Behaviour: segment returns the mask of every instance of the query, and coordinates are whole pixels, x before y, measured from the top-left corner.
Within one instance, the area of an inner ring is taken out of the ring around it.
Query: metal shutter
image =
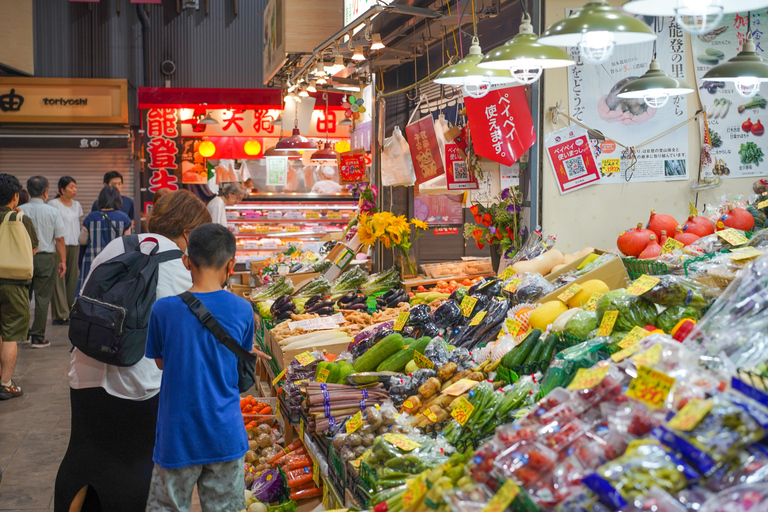
[[[90,213],[92,203],[96,200],[103,185],[103,174],[109,171],[118,171],[124,176],[123,195],[134,198],[134,165],[129,149],[7,149],[0,149],[0,172],[15,175],[26,189],[26,180],[35,175],[42,175],[48,178],[50,184],[49,199],[55,197],[59,177],[70,176],[76,180],[78,189],[77,200],[80,202],[86,215]]]

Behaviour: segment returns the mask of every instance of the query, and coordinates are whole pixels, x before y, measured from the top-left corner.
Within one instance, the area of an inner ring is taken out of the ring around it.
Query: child
[[[217,340],[178,295],[157,300],[152,307],[146,346],[146,356],[154,359],[163,371],[153,460],[155,462],[146,512],[190,510],[193,487],[197,484],[202,509],[209,511],[235,511],[244,509],[244,456],[249,446],[239,405],[237,356]],[[189,291],[200,300],[232,338],[248,351],[253,349],[254,324],[252,308],[245,300],[223,289],[235,264],[235,238],[228,229],[217,224],[205,224],[193,230],[189,237],[187,254],[182,257],[183,264],[191,271],[193,286]]]

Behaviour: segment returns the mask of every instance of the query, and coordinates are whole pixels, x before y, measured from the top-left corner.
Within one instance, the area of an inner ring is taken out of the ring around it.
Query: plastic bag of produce
[[[283,481],[278,470],[269,470],[262,473],[252,484],[251,489],[254,498],[261,502],[269,503],[276,500],[283,492]]]
[[[741,485],[723,491],[705,502],[700,509],[701,512],[761,512],[768,509],[768,484],[764,483],[753,483]]]
[[[715,299],[719,294],[719,292],[693,280],[681,276],[665,275],[659,277],[660,281],[652,288],[640,296],[656,304],[671,307],[669,306],[691,307],[700,310],[710,306]]]
[[[657,310],[655,305],[646,299],[627,293],[625,289],[618,289],[606,293],[599,299],[596,310],[598,321],[602,321],[603,316],[606,311],[618,311],[618,316],[613,328],[614,330],[628,332],[635,326],[644,327],[648,325],[653,325],[657,315]]]
[[[563,500],[565,496],[560,494],[554,486],[553,473],[559,460],[558,452],[534,441],[523,441],[509,447],[494,460],[494,466],[506,479],[514,479],[520,486],[526,490],[529,496],[537,505],[549,508]]]
[[[598,327],[597,313],[593,311],[586,311],[582,310],[573,315],[567,322],[565,326],[564,333],[584,340],[588,339],[589,333]]]
[[[539,299],[553,292],[556,288],[540,274],[536,273],[518,273],[503,283],[502,287],[504,296],[508,298],[513,305],[525,303],[534,303]],[[514,278],[521,281],[512,291],[504,290]]]
[[[600,360],[597,352],[605,346],[605,341],[602,339],[592,339],[568,348],[556,354],[554,359],[548,368],[541,382],[541,395],[546,396],[549,392],[558,387],[566,388],[575,375],[579,368],[590,368]]]
[[[700,319],[701,315],[700,311],[694,307],[670,306],[657,316],[655,326],[667,333],[670,333],[675,326],[684,318],[689,318],[697,321]]]
[[[449,361],[449,353],[447,344],[442,337],[438,336],[432,339],[424,350],[424,356],[428,359],[433,362],[436,368],[440,368]]]

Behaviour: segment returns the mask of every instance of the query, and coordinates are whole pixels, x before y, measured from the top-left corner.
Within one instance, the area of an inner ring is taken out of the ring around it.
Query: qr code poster
[[[587,131],[580,128],[567,127],[550,134],[545,138],[545,143],[559,189],[562,195],[596,183],[600,181],[600,174],[596,165],[595,158],[588,140]]]
[[[447,143],[445,146],[445,159],[447,170],[446,176],[447,182],[447,189],[459,191],[466,190],[474,190],[479,188],[477,180],[462,157],[458,146],[454,143]]]

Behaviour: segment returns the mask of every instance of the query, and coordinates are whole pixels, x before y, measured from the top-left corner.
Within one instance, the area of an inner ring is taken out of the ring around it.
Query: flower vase
[[[494,272],[497,273],[500,265],[501,257],[501,245],[492,244],[490,245],[491,259],[492,267]]]
[[[416,265],[410,257],[410,255],[406,255],[399,250],[394,252],[394,260],[396,264],[400,266],[401,272],[401,278],[406,279],[414,278],[418,277],[418,269]]]

